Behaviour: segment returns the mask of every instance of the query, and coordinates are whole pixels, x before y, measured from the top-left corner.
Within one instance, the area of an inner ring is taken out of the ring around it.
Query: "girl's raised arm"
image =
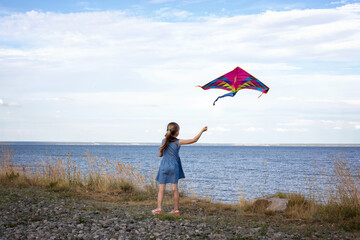
[[[180,139],[179,142],[179,146],[182,145],[191,144],[197,142],[201,136],[203,132],[207,131],[207,126],[205,126],[200,132],[200,133],[196,135],[193,139]]]

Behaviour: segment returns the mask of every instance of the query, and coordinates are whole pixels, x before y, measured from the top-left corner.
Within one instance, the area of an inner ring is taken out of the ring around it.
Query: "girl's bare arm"
[[[193,139],[180,139],[179,142],[179,146],[182,145],[191,144],[197,142],[201,136],[203,132],[207,131],[207,127],[205,126],[200,132],[200,133],[196,135]]]

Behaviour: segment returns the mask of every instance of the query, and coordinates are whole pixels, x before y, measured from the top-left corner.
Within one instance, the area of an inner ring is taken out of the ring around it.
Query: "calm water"
[[[180,155],[186,178],[181,182],[183,188],[191,189],[201,197],[208,196],[216,201],[231,202],[236,202],[240,195],[248,199],[261,196],[261,194],[271,194],[280,191],[299,191],[306,193],[309,187],[304,178],[316,175],[314,161],[324,169],[331,172],[333,159],[336,153],[345,154],[348,161],[352,164],[356,165],[360,163],[360,147],[323,147],[303,146],[299,147],[289,146],[198,146],[181,146]],[[67,154],[86,170],[85,152],[89,150],[92,156],[105,157],[111,161],[122,160],[126,163],[141,164],[140,171],[151,174],[151,166],[157,170],[161,160],[158,156],[158,146],[136,145],[138,146],[124,145],[119,146],[109,145],[58,145],[46,144],[42,145],[32,144],[12,144],[11,148],[15,154],[14,163],[31,165],[42,162],[41,160],[47,161],[48,157],[57,158],[65,158]]]

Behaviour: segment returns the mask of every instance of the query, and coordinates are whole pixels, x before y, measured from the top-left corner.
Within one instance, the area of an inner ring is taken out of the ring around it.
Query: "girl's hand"
[[[206,130],[208,129],[206,125],[202,130],[202,132],[208,131]]]

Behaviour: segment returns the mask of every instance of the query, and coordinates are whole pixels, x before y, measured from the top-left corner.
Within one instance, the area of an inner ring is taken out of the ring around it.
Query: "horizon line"
[[[113,142],[91,141],[87,142],[81,141],[0,141],[0,144],[12,144],[16,145],[19,144],[39,145],[43,144],[48,145],[95,145],[93,146],[100,145],[111,145],[115,146],[128,145],[128,146],[145,145],[151,146],[160,145],[159,143],[155,142]],[[360,147],[360,143],[196,143],[196,145],[201,146],[349,146]]]

